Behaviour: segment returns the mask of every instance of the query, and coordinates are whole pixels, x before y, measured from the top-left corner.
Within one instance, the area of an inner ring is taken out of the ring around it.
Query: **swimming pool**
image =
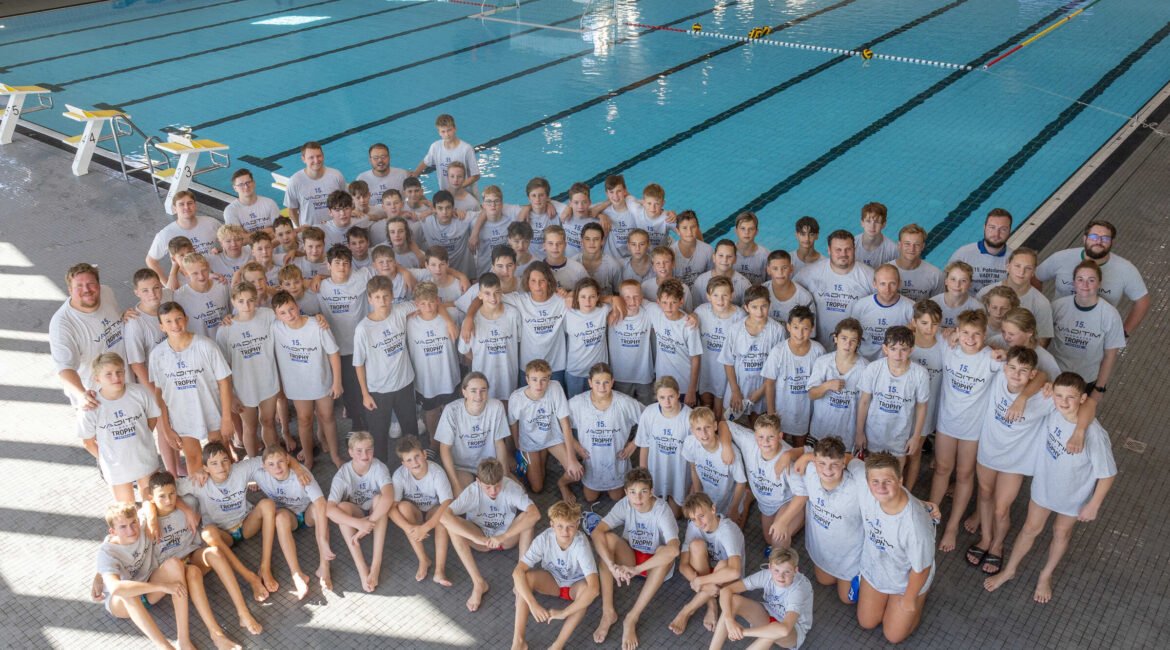
[[[122,107],[148,134],[170,124],[191,125],[199,136],[229,144],[234,166],[251,166],[264,188],[267,168],[288,175],[301,167],[296,148],[310,138],[325,143],[326,162],[351,179],[366,168],[366,148],[376,140],[389,143],[395,167],[414,167],[436,137],[433,120],[440,111],[455,115],[461,137],[477,146],[484,176],[503,187],[506,200],[520,202],[527,179],[543,174],[557,193],[580,179],[597,186],[609,173],[623,173],[635,194],[649,181],[665,186],[669,209],[695,208],[707,233],[718,234],[741,209],[761,215],[761,244],[793,249],[792,220],[807,213],[820,221],[823,235],[839,227],[857,231],[860,205],[875,199],[890,207],[891,229],[915,220],[930,231],[931,261],[944,261],[953,248],[978,237],[986,210],[999,206],[1013,211],[1018,224],[1094,152],[1168,80],[1170,2],[1102,0],[1043,38],[985,71],[979,67],[1088,2],[1042,0],[628,0],[504,0],[493,21],[472,17],[484,10],[480,3],[389,0],[124,0],[8,19],[0,35],[0,82],[52,84],[56,105]],[[753,27],[772,26],[772,40],[972,65],[974,70],[957,70],[685,34],[696,22],[704,32],[746,36]],[[78,129],[55,110],[28,115],[29,121],[67,133]],[[227,171],[199,176],[208,185],[230,192]],[[671,26],[684,33],[634,25]],[[614,25],[581,32],[581,26]]]

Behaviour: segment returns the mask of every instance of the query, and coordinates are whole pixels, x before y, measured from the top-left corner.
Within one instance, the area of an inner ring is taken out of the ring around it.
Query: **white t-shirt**
[[[310,280],[316,276],[323,276],[328,277],[330,274],[327,262],[323,259],[319,262],[312,262],[306,257],[297,257],[290,263],[301,269],[304,280]],[[311,293],[306,289],[305,294]]]
[[[615,532],[620,528],[622,536],[633,550],[652,555],[657,549],[673,540],[678,540],[679,532],[676,520],[667,502],[662,498],[657,498],[646,513],[638,512],[629,502],[628,498],[623,498],[616,503],[602,520]]]
[[[517,309],[508,304],[504,304],[502,316],[493,320],[486,318],[482,309],[476,313],[474,319],[475,331],[469,344],[460,338],[458,344],[459,352],[464,354],[471,353],[471,370],[484,373],[489,383],[489,396],[501,400],[507,400],[516,387],[519,370],[519,353],[521,330],[521,316]]]
[[[238,257],[234,258],[229,257],[225,252],[217,253],[210,253],[205,257],[212,273],[217,273],[222,275],[230,281],[236,271],[237,271],[252,260],[250,246],[244,245]]]
[[[914,302],[929,298],[945,290],[945,277],[940,269],[923,259],[915,269],[904,269],[894,261],[894,265],[898,268],[901,283],[898,292]]]
[[[255,202],[249,206],[245,206],[237,199],[232,201],[223,211],[225,224],[236,224],[244,228],[249,234],[256,231],[272,226],[274,220],[280,216],[280,210],[274,200],[264,196],[257,196]]]
[[[406,320],[408,349],[412,365],[416,369],[415,380],[415,390],[426,399],[453,393],[460,382],[460,378],[455,343],[448,338],[446,322],[438,316],[428,322],[417,316]]]
[[[858,413],[858,404],[860,393],[864,390],[867,362],[859,356],[851,368],[843,376],[838,370],[835,353],[821,355],[814,361],[807,386],[812,388],[831,380],[842,379],[846,382],[844,388],[839,391],[828,391],[819,399],[812,402],[809,434],[818,439],[828,436],[839,436],[848,450],[853,451]]]
[[[231,369],[216,345],[207,337],[195,335],[184,351],[175,351],[167,341],[157,346],[151,353],[148,366],[150,380],[160,389],[172,429],[182,437],[190,437],[202,441],[207,439],[209,432],[219,430],[221,425],[221,408],[218,381],[232,376]]]
[[[315,479],[311,480],[307,486],[301,484],[299,479],[294,472],[289,471],[287,477],[282,480],[275,477],[265,470],[262,469],[253,473],[252,480],[256,482],[262,492],[272,499],[278,509],[286,509],[298,515],[304,513],[312,503],[318,499],[324,499],[324,495]]]
[[[771,251],[763,246],[757,244],[755,252],[751,255],[747,255],[740,253],[737,249],[737,258],[734,269],[742,275],[753,285],[761,284],[766,280],[768,276],[766,272],[767,258]]]
[[[784,326],[769,318],[764,325],[764,329],[754,336],[748,332],[745,318],[729,328],[727,339],[723,343],[723,348],[717,360],[718,367],[723,371],[723,366],[731,366],[735,368],[735,379],[739,386],[739,391],[746,400],[751,392],[764,385],[764,365],[772,348],[784,342],[786,332]],[[747,413],[764,413],[766,403],[762,394],[757,401],[752,403]],[[723,408],[727,409],[731,407],[731,393],[728,389],[723,395]],[[727,373],[723,373],[723,382],[727,381]]]
[[[545,302],[536,302],[527,292],[517,292],[505,295],[504,300],[518,309],[521,315],[520,358],[519,367],[525,367],[530,360],[543,359],[549,363],[553,372],[566,370],[566,359],[565,316],[567,309],[564,299],[554,294]]]
[[[533,568],[539,566],[550,573],[560,588],[567,588],[593,574],[597,574],[596,562],[590,545],[585,534],[577,530],[567,549],[561,549],[556,537],[556,531],[550,528],[537,535],[520,559],[521,562]]]
[[[564,209],[564,204],[556,201],[550,201],[556,215],[551,216],[546,212],[530,211],[529,224],[533,231],[533,236],[529,246],[529,252],[534,259],[545,260],[546,256],[544,249],[544,232],[550,225],[560,225],[559,215]],[[517,275],[521,275],[521,271],[517,270]]]
[[[1001,283],[1007,275],[1006,267],[1007,261],[1010,257],[1013,249],[1005,245],[999,253],[991,253],[985,248],[983,239],[960,247],[953,253],[948,262],[963,261],[970,265],[974,271],[970,291],[976,293],[987,286]]]
[[[572,259],[577,257],[582,254],[583,250],[581,243],[581,235],[585,226],[591,223],[600,223],[599,219],[595,217],[587,217],[583,218],[572,218],[567,221],[558,218],[559,223],[565,231],[565,238],[566,244],[565,255]]]
[[[483,410],[479,415],[473,415],[467,411],[466,399],[459,398],[445,406],[434,434],[435,441],[451,446],[451,453],[456,469],[474,473],[480,460],[496,456],[495,441],[506,439],[510,434],[503,402],[489,397]]]
[[[642,281],[642,290],[643,298],[648,301],[653,302],[657,302],[657,294],[660,284],[658,277],[654,274]],[[683,299],[680,307],[683,311],[690,312],[694,311],[695,305],[690,287],[683,285]]]
[[[1053,304],[1054,334],[1049,350],[1063,370],[1075,372],[1088,382],[1095,382],[1106,350],[1125,348],[1126,344],[1123,322],[1116,308],[1107,301],[1099,300],[1095,306],[1087,310],[1075,304],[1075,295],[1055,300]]]
[[[687,462],[693,465],[700,481],[702,491],[710,497],[718,513],[726,516],[732,505],[736,484],[742,484],[748,482],[744,473],[742,457],[738,449],[733,446],[734,460],[729,466],[722,461],[722,445],[715,439],[715,450],[709,451],[693,436],[688,436],[682,445],[682,455]]]
[[[860,262],[855,262],[852,268],[844,274],[836,273],[827,257],[802,268],[793,279],[807,288],[813,296],[816,306],[816,338],[828,348],[832,348],[832,334],[837,324],[847,316],[851,304],[863,297],[874,293],[873,285],[874,273],[870,267]]]
[[[870,492],[865,481],[858,482],[859,502],[865,533],[861,557],[861,575],[875,590],[888,595],[905,594],[910,572],[931,571],[919,594],[925,593],[930,589],[935,573],[935,536],[934,523],[922,503],[903,488],[908,500],[902,511],[893,515],[887,514]]]
[[[697,241],[693,254],[688,258],[684,256],[678,242],[671,243],[670,249],[675,253],[675,261],[674,276],[689,286],[693,285],[697,277],[713,268],[713,247],[708,243],[701,241]],[[704,294],[702,301],[706,299]]]
[[[607,208],[603,211],[609,218],[611,227],[605,243],[605,253],[619,260],[629,258],[630,254],[627,246],[629,234],[634,230],[642,227],[645,217],[641,204],[633,196],[627,196],[626,203],[626,211],[616,211],[613,206]]]
[[[944,351],[944,370],[939,391],[939,404],[937,428],[938,432],[959,440],[977,441],[984,422],[980,416],[986,410],[986,397],[994,374],[1000,371],[1003,364],[991,358],[992,348],[985,347],[973,354],[967,354],[958,346]]]
[[[439,190],[448,190],[447,169],[450,163],[455,161],[462,162],[466,169],[466,177],[470,178],[480,174],[475,152],[471,145],[460,139],[454,148],[448,149],[442,140],[437,140],[431,144],[423,161],[428,166],[435,167]],[[467,187],[468,192],[478,195],[477,183]]]
[[[638,272],[633,265],[633,259],[630,257],[626,257],[619,260],[621,268],[621,282],[630,279],[637,280],[640,284],[648,279],[656,278],[653,269],[652,264],[647,264],[646,272]]]
[[[600,262],[595,269],[590,273],[586,267],[587,272],[590,276],[599,282],[602,287],[603,292],[613,295],[619,294],[620,285],[623,279],[622,274],[622,265],[611,256],[603,254]],[[571,258],[584,266],[580,255],[576,255]]]
[[[716,529],[709,533],[698,528],[693,522],[688,522],[683,546],[688,548],[692,541],[699,539],[703,540],[707,546],[707,553],[709,562],[712,568],[719,562],[726,561],[731,557],[741,557],[741,577],[742,575],[742,561],[744,557],[744,538],[742,530],[727,517],[720,516]]]
[[[691,287],[692,299],[696,305],[700,305],[708,301],[707,292],[707,287],[713,276],[714,269],[699,274],[695,279]],[[733,271],[731,278],[733,291],[732,304],[742,306],[744,293],[752,284],[738,271]]]
[[[590,276],[585,268],[578,262],[570,258],[566,258],[563,264],[556,266],[549,264],[557,283],[558,287],[568,291],[572,291],[580,280]]]
[[[1103,279],[1097,294],[1116,307],[1124,295],[1134,302],[1148,294],[1145,282],[1137,268],[1129,261],[1115,254],[1111,253],[1108,261],[1100,265]],[[1071,248],[1052,254],[1037,267],[1035,275],[1042,282],[1053,280],[1053,299],[1073,295],[1074,291],[1073,278],[1075,268],[1085,257],[1083,248]]]
[[[184,559],[203,545],[199,536],[189,528],[184,512],[176,508],[167,515],[158,517],[158,527],[160,538],[154,544],[159,563],[172,558]],[[139,537],[146,537],[144,533]]]
[[[635,314],[631,315],[627,313],[626,317],[611,327],[608,333],[608,348],[611,352],[611,367],[615,381],[639,384],[645,384],[653,382],[655,378],[651,334],[652,324],[648,313],[644,306]]]
[[[865,415],[866,448],[870,451],[886,451],[898,457],[905,456],[907,443],[913,433],[917,403],[926,403],[929,399],[929,376],[921,366],[911,363],[907,371],[900,376],[895,376],[890,372],[888,360],[879,360],[866,366],[865,372],[859,384],[859,388],[872,396],[868,411]]]
[[[940,324],[940,328],[953,328],[957,327],[957,318],[960,313],[969,310],[983,310],[984,308],[981,302],[976,298],[968,294],[965,298],[965,302],[957,308],[953,308],[947,305],[945,298],[945,292],[932,296],[931,300],[940,306],[943,315]]]
[[[352,364],[356,367],[364,367],[367,387],[370,393],[392,393],[403,389],[414,381],[415,373],[407,350],[406,319],[409,308],[394,305],[385,320],[375,321],[368,316],[359,321],[354,332]]]
[[[336,169],[324,167],[320,178],[315,180],[310,178],[303,169],[296,172],[288,180],[284,202],[285,207],[299,211],[298,221],[301,226],[313,226],[331,220],[326,203],[329,194],[336,190],[347,191],[347,186],[341,173]]]
[[[359,475],[353,467],[353,461],[345,463],[333,477],[329,494],[328,501],[340,504],[343,501],[355,504],[367,512],[372,509],[374,497],[380,494],[383,487],[391,483],[391,477],[388,467],[380,459],[372,458],[370,467],[364,475]]]
[[[387,190],[392,189],[402,193],[403,183],[410,174],[407,170],[393,167],[389,167],[385,176],[377,176],[372,169],[364,171],[357,176],[357,180],[363,181],[367,184],[370,194],[370,205],[372,209],[375,205],[380,210],[383,193]]]
[[[431,214],[423,220],[422,225],[427,241],[432,245],[442,246],[448,253],[450,268],[460,271],[469,276],[474,274],[475,266],[468,245],[470,234],[474,223],[468,219],[461,220],[453,217],[447,224],[441,223],[437,215]]]
[[[609,361],[607,342],[608,318],[611,308],[609,304],[600,304],[591,312],[587,314],[576,309],[565,310],[564,327],[567,338],[566,365],[566,374],[578,377],[587,377],[591,367],[598,363]]]
[[[687,328],[685,316],[673,321],[668,319],[657,305],[644,303],[641,310],[647,314],[654,332],[655,354],[655,377],[673,376],[679,384],[681,390],[685,393],[691,377],[691,357],[701,356],[703,350],[698,328]]]
[[[793,497],[793,492],[789,485],[789,476],[785,474],[776,474],[775,465],[779,455],[789,450],[790,446],[782,442],[777,456],[770,459],[764,458],[752,430],[730,421],[728,425],[743,462],[745,477],[762,513],[768,516],[772,516]]]
[[[777,298],[769,282],[768,286],[770,303],[769,317],[781,324],[787,323],[791,310],[798,306],[806,306],[815,311],[815,301],[811,293],[804,287],[793,282],[794,293],[787,299],[782,301]]]
[[[232,312],[229,288],[225,285],[213,280],[207,292],[197,292],[191,284],[185,284],[175,291],[173,300],[182,306],[188,318],[187,331],[210,338],[214,338],[224,316]]]
[[[342,283],[337,283],[328,277],[321,282],[317,295],[321,313],[325,316],[342,356],[353,355],[354,332],[358,324],[368,312],[369,305],[367,299],[366,287],[372,275],[372,269],[356,269],[350,273],[349,279]]]
[[[98,392],[96,398],[99,404],[96,409],[78,412],[81,423],[80,431],[83,439],[95,439],[98,447],[98,460],[102,475],[109,485],[121,485],[147,476],[158,469],[158,456],[154,435],[148,423],[149,419],[159,417],[161,412],[152,392],[137,384],[127,384],[123,396],[109,401]]]
[[[485,219],[480,229],[475,256],[476,260],[476,276],[491,271],[493,249],[497,246],[507,244],[507,229],[515,220],[515,216],[505,210],[498,222]],[[473,223],[478,219],[480,213],[467,213],[466,219]]]
[[[196,222],[193,228],[187,229],[182,228],[177,221],[171,222],[164,227],[154,236],[147,256],[159,261],[169,260],[170,256],[168,246],[171,239],[180,236],[188,238],[191,242],[195,252],[207,256],[217,245],[217,232],[222,223],[210,216],[195,216]]]
[[[136,309],[140,317],[126,321],[124,326],[125,350],[125,360],[128,364],[141,363],[146,363],[150,353],[156,345],[166,339],[166,335],[159,326],[158,318]],[[168,295],[169,291],[164,289],[163,302],[171,301],[172,296]],[[128,369],[127,376],[133,372]]]
[[[1051,303],[1043,293],[1035,288],[1029,287],[1028,291],[1019,298],[1020,306],[1030,311],[1036,319],[1036,324],[1035,336],[1040,339],[1051,339],[1053,335],[1053,323]],[[1003,285],[992,285],[979,290],[977,297],[982,300],[994,287]]]
[[[743,579],[746,589],[750,591],[759,589],[763,591],[761,602],[771,618],[782,622],[788,612],[794,612],[799,615],[794,627],[799,641],[793,648],[799,648],[811,628],[813,617],[813,588],[809,579],[800,573],[795,574],[791,585],[782,588],[773,580],[769,569],[763,569]]]
[[[857,234],[854,239],[856,260],[874,269],[886,263],[891,262],[899,257],[900,252],[898,244],[883,234],[881,242],[872,250],[866,249],[863,245],[863,234]]]
[[[249,483],[256,472],[264,472],[261,457],[251,457],[231,465],[227,479],[220,484],[209,478],[202,486],[198,486],[187,478],[179,478],[176,482],[177,491],[180,496],[194,496],[198,500],[200,512],[205,525],[213,525],[225,531],[232,531],[240,525],[252,509],[252,504],[247,498]]]
[[[216,341],[222,354],[231,363],[234,392],[244,406],[251,408],[256,407],[264,400],[274,396],[279,392],[280,386],[271,327],[276,321],[274,312],[266,307],[257,307],[253,318],[248,321],[233,321],[231,325],[221,325],[216,332]]]
[[[994,377],[988,393],[986,410],[983,420],[977,455],[978,463],[995,471],[1026,475],[1032,475],[1035,460],[1034,455],[1038,438],[1042,432],[1045,419],[1055,408],[1051,399],[1037,393],[1026,401],[1024,415],[1019,419],[1010,423],[1004,416],[1020,394],[1009,392],[1005,373],[1001,372]]]
[[[1082,452],[1078,454],[1069,454],[1065,446],[1074,431],[1076,422],[1069,422],[1060,412],[1051,412],[1045,420],[1033,456],[1035,463],[1030,499],[1037,504],[1059,514],[1075,517],[1090,500],[1096,487],[1096,481],[1116,475],[1117,469],[1113,455],[1109,436],[1095,419],[1087,430]]]
[[[100,289],[100,306],[96,312],[84,313],[72,307],[67,299],[51,317],[49,329],[50,353],[58,371],[73,370],[79,374],[82,384],[88,388],[95,387],[92,378],[92,362],[100,355],[111,351],[125,357],[126,353],[123,335],[124,325],[118,304],[110,287],[102,285]]]
[[[797,357],[786,340],[773,346],[761,371],[762,378],[775,381],[774,405],[781,418],[782,431],[791,435],[799,436],[808,434],[811,415],[811,403],[808,397],[809,380],[812,374],[813,363],[826,352],[818,341],[810,341],[810,348],[805,355]]]
[[[601,410],[593,404],[591,392],[580,393],[569,400],[570,421],[576,432],[578,442],[589,452],[589,458],[582,460],[584,471],[582,483],[586,488],[596,491],[605,491],[622,488],[624,484],[624,477],[631,465],[629,459],[619,459],[618,454],[627,443],[631,429],[638,423],[642,408],[641,404],[631,397],[615,391],[612,395],[612,402],[606,410]]]
[[[324,397],[330,393],[334,381],[329,355],[338,353],[339,349],[330,331],[321,329],[315,321],[309,319],[298,329],[293,329],[282,322],[274,322],[272,330],[277,365],[286,397],[290,400],[314,400]]]
[[[132,545],[124,545],[115,543],[108,537],[103,541],[98,550],[96,572],[102,575],[115,574],[121,580],[140,582],[148,582],[151,574],[162,563],[158,557],[155,545],[143,531]],[[102,586],[107,609],[109,610],[110,586],[107,581]]]
[[[525,511],[533,503],[520,485],[509,477],[505,477],[502,483],[502,489],[494,500],[489,498],[477,481],[466,487],[450,506],[452,514],[465,516],[468,521],[478,526],[486,537],[492,537],[503,534],[512,523],[518,513]]]
[[[884,305],[879,302],[876,293],[852,302],[847,316],[857,319],[861,324],[863,329],[859,351],[860,355],[870,361],[876,360],[882,353],[882,347],[886,331],[890,328],[896,326],[908,325],[913,317],[913,302],[900,294],[892,304]]]
[[[448,478],[442,467],[434,461],[427,461],[427,473],[421,478],[415,478],[407,467],[401,466],[396,469],[392,478],[395,502],[408,501],[416,506],[421,512],[426,513],[443,502],[453,499],[452,489]]]
[[[949,346],[942,334],[938,332],[934,345],[928,348],[915,346],[911,353],[911,361],[919,365],[927,371],[930,382],[930,396],[923,428],[923,436],[936,432],[938,416],[938,410],[945,360],[945,356]]]
[[[839,580],[850,580],[859,574],[862,546],[864,538],[859,500],[867,491],[864,462],[855,458],[843,471],[841,483],[831,490],[826,490],[814,466],[810,463],[803,475],[792,475],[790,484],[794,494],[808,497],[805,509],[805,548],[815,565]]]
[[[647,449],[647,467],[653,479],[653,494],[661,499],[671,497],[680,505],[685,498],[690,476],[686,461],[681,452],[683,444],[689,437],[689,420],[691,408],[682,403],[678,414],[673,417],[664,416],[659,404],[653,403],[646,407],[640,415],[635,439],[636,446]]]
[[[703,303],[694,312],[699,322],[699,329],[702,348],[699,389],[700,394],[710,393],[717,398],[722,398],[726,390],[727,384],[726,374],[721,360],[727,339],[733,331],[743,329],[742,321],[747,317],[744,311],[736,306],[729,317],[722,318],[717,315],[710,303]]]
[[[564,443],[564,437],[559,420],[569,418],[570,414],[565,393],[559,382],[551,380],[544,394],[539,400],[534,400],[525,393],[527,387],[517,388],[509,397],[507,403],[508,407],[507,411],[509,423],[518,425],[519,448],[523,452],[536,452]]]

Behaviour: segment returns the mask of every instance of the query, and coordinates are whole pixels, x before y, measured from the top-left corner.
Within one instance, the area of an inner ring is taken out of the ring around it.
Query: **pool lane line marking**
[[[599,184],[608,176],[621,173],[726,120],[761,102],[825,71],[840,63],[847,61],[850,57],[839,55],[812,68],[806,70],[750,98],[707,119],[700,123],[634,155],[596,174],[583,182],[587,185],[592,186]],[[861,48],[869,47],[885,41],[967,2],[967,0],[955,0],[867,42]]]
[[[324,145],[363,131],[392,122],[415,113],[528,75],[595,52],[595,48],[591,47],[568,55],[460,91],[425,103],[345,130],[317,140]],[[247,156],[246,162],[259,166],[270,171],[281,168],[275,161],[298,152],[301,146],[297,146],[262,158]],[[738,0],[733,1],[679,18],[672,22],[684,22],[708,14],[716,10],[737,4]],[[614,41],[613,45],[635,38],[642,34],[633,34]],[[486,143],[473,147],[477,151],[494,145]],[[613,91],[595,99],[599,102],[613,95]],[[656,74],[653,78],[659,78],[662,74]],[[518,135],[519,129],[511,133]],[[856,0],[842,0],[850,3]],[[529,125],[530,129],[540,128]],[[550,117],[541,121],[551,121]]]
[[[447,25],[463,20],[466,16],[459,16],[454,18],[351,44],[255,68],[245,70],[225,76],[199,82],[116,103],[100,105],[96,107],[122,110],[126,107],[233,80],[329,55],[347,51],[433,28]],[[192,128],[200,129],[216,125],[278,106],[291,101],[336,90],[350,84],[359,83],[387,74],[411,68],[418,64],[440,59],[444,57],[468,51],[476,47],[496,42],[493,40],[447,52],[424,60],[407,64],[340,83],[324,89],[319,89],[293,98],[271,103],[197,125]],[[522,0],[525,4],[541,0]]]
[[[201,30],[254,19],[275,14],[286,13],[337,2],[340,0],[319,0],[321,1],[295,7],[288,7],[277,10],[200,26],[183,28],[172,32],[139,38],[118,43],[108,44],[80,51],[65,53],[43,58],[11,64],[0,67],[0,72],[7,72],[14,68],[76,56],[129,45],[134,45],[158,39],[187,34]],[[77,82],[66,82],[60,85]]]
[[[72,35],[87,31],[109,27],[122,26],[132,23],[159,18],[231,4],[241,2],[246,0],[226,0],[221,2],[178,10],[159,13],[153,15],[121,20],[109,23],[84,27],[11,41],[0,43],[0,47],[2,47],[66,35]]]
[[[726,34],[717,32],[691,31],[669,27],[626,22],[626,25],[656,29],[689,34],[693,37],[699,37],[732,40],[748,43],[844,55],[851,57],[863,57],[863,50],[854,50],[773,40],[765,37],[755,38]],[[970,70],[969,66],[953,63],[927,59],[874,53],[870,51],[870,57],[874,59],[952,69],[959,69]]]
[[[319,22],[305,27],[238,42],[234,42],[208,49],[169,57],[124,68],[104,72],[63,82],[58,85],[67,86],[82,83],[177,61],[184,61],[196,57],[280,38],[284,38],[309,31],[331,27],[388,13],[423,6],[425,2],[420,1],[412,3],[395,5],[379,11],[351,16],[326,22]]]
[[[925,241],[924,256],[935,246],[941,243],[979,207],[983,204],[1050,141],[1066,127],[1136,63],[1170,34],[1170,22],[1168,22],[1101,77],[1040,130],[1012,156],[990,175],[952,210],[942,221],[931,229]]]
[[[1084,11],[1101,1],[1102,0],[1093,0],[1093,1],[1070,14],[1037,34],[1017,45],[988,63],[984,67],[989,68],[1028,45],[1064,24]]]
[[[1001,43],[994,46],[968,63],[973,70],[955,70],[942,79],[898,106],[836,145],[820,156],[789,175],[713,225],[704,234],[704,239],[710,241],[720,238],[733,227],[735,219],[739,214],[749,211],[757,213],[777,198],[786,193],[849,151],[904,115],[971,73],[977,71],[985,62],[1010,45],[1078,4],[1082,0],[1073,0],[1054,10]]]

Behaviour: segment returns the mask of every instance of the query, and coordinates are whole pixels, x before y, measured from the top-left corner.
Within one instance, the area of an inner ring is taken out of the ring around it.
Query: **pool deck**
[[[76,261],[97,262],[123,307],[135,303],[127,283],[154,234],[167,220],[148,183],[122,181],[120,175],[96,164],[84,178],[69,175],[69,155],[20,134],[0,151],[0,278],[0,414],[0,507],[4,551],[0,557],[0,630],[10,647],[149,647],[128,621],[114,620],[87,598],[97,543],[106,531],[101,517],[110,495],[73,433],[72,418],[48,355],[47,323],[63,297],[63,270]],[[1164,361],[1168,346],[1157,338],[1170,327],[1169,290],[1155,280],[1170,271],[1165,252],[1170,216],[1170,193],[1156,191],[1170,172],[1170,144],[1162,137],[1146,137],[1061,227],[1036,235],[1045,254],[1077,243],[1084,223],[1091,218],[1110,218],[1121,230],[1115,250],[1135,263],[1148,281],[1153,301],[1151,312],[1123,354],[1099,417],[1111,435],[1120,475],[1098,521],[1078,526],[1056,581],[1056,600],[1043,606],[1030,598],[1049,537],[1042,537],[1017,579],[992,595],[981,590],[979,573],[966,565],[960,552],[938,555],[938,572],[921,627],[904,645],[911,648],[1170,647],[1170,599],[1170,486],[1164,469],[1170,460],[1167,432],[1156,433],[1170,414],[1170,367]],[[335,593],[322,594],[315,585],[304,602],[292,598],[287,568],[277,551],[273,569],[284,590],[251,610],[266,628],[262,636],[247,639],[236,624],[227,595],[214,578],[207,583],[213,607],[228,634],[248,647],[503,647],[510,641],[513,606],[508,579],[516,558],[514,552],[479,558],[481,569],[493,587],[479,613],[469,614],[463,606],[471,586],[453,551],[449,558],[451,589],[412,581],[416,563],[401,533],[391,525],[381,585],[375,594],[362,593],[344,546],[333,533]],[[806,647],[881,647],[887,645],[878,632],[859,629],[853,611],[818,586],[814,626]],[[696,618],[679,640],[665,626],[689,594],[677,577],[662,590],[640,625],[642,648],[703,647],[710,638]],[[600,603],[592,604],[572,647],[593,647],[588,638],[600,615]],[[755,519],[749,528],[747,568],[755,569],[764,559]],[[305,534],[298,536],[301,563],[309,572],[316,566],[314,542]],[[551,643],[556,628],[529,624],[529,641],[534,648]],[[165,634],[174,635],[170,606],[152,609]],[[245,543],[238,554],[250,567],[258,563],[259,543]],[[192,609],[192,635],[199,647],[211,647]],[[333,471],[320,461],[315,473],[326,490]],[[551,485],[536,499],[542,510],[553,502],[555,489]],[[1013,539],[1023,518],[1024,496],[1014,511]],[[618,610],[627,610],[633,599],[627,591],[618,591]],[[619,647],[620,627],[604,647]],[[965,532],[958,541],[961,549],[974,541]]]

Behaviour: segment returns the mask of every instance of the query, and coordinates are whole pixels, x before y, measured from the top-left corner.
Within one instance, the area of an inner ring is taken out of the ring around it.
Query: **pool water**
[[[1024,0],[497,0],[502,9],[486,20],[480,3],[389,0],[123,0],[8,19],[0,33],[0,81],[13,85],[52,84],[56,105],[121,107],[149,134],[167,125],[189,125],[199,136],[229,144],[234,167],[250,166],[268,196],[266,169],[289,176],[301,167],[297,147],[308,139],[325,143],[326,162],[351,179],[367,168],[367,147],[378,140],[390,145],[393,166],[413,168],[437,136],[432,122],[439,112],[455,115],[459,136],[477,146],[484,182],[500,184],[508,202],[522,202],[525,182],[540,174],[560,193],[575,181],[587,181],[599,201],[605,175],[622,172],[635,195],[650,181],[666,188],[668,209],[695,209],[709,238],[722,234],[740,210],[754,210],[761,218],[760,244],[794,249],[792,222],[805,214],[818,218],[823,236],[839,227],[859,231],[859,207],[869,201],[885,202],[891,213],[887,236],[913,221],[929,230],[930,259],[938,264],[958,245],[980,237],[983,216],[991,207],[1005,207],[1021,222],[1170,79],[1170,3],[1153,0],[1104,0],[986,71],[979,67],[1088,2]],[[703,34],[746,36],[753,27],[772,26],[771,40],[971,65],[975,70],[959,70],[757,44],[635,25],[667,26],[688,31],[698,22]],[[30,121],[72,135],[79,127],[53,110],[28,115]],[[199,176],[204,183],[230,193],[229,170]]]

